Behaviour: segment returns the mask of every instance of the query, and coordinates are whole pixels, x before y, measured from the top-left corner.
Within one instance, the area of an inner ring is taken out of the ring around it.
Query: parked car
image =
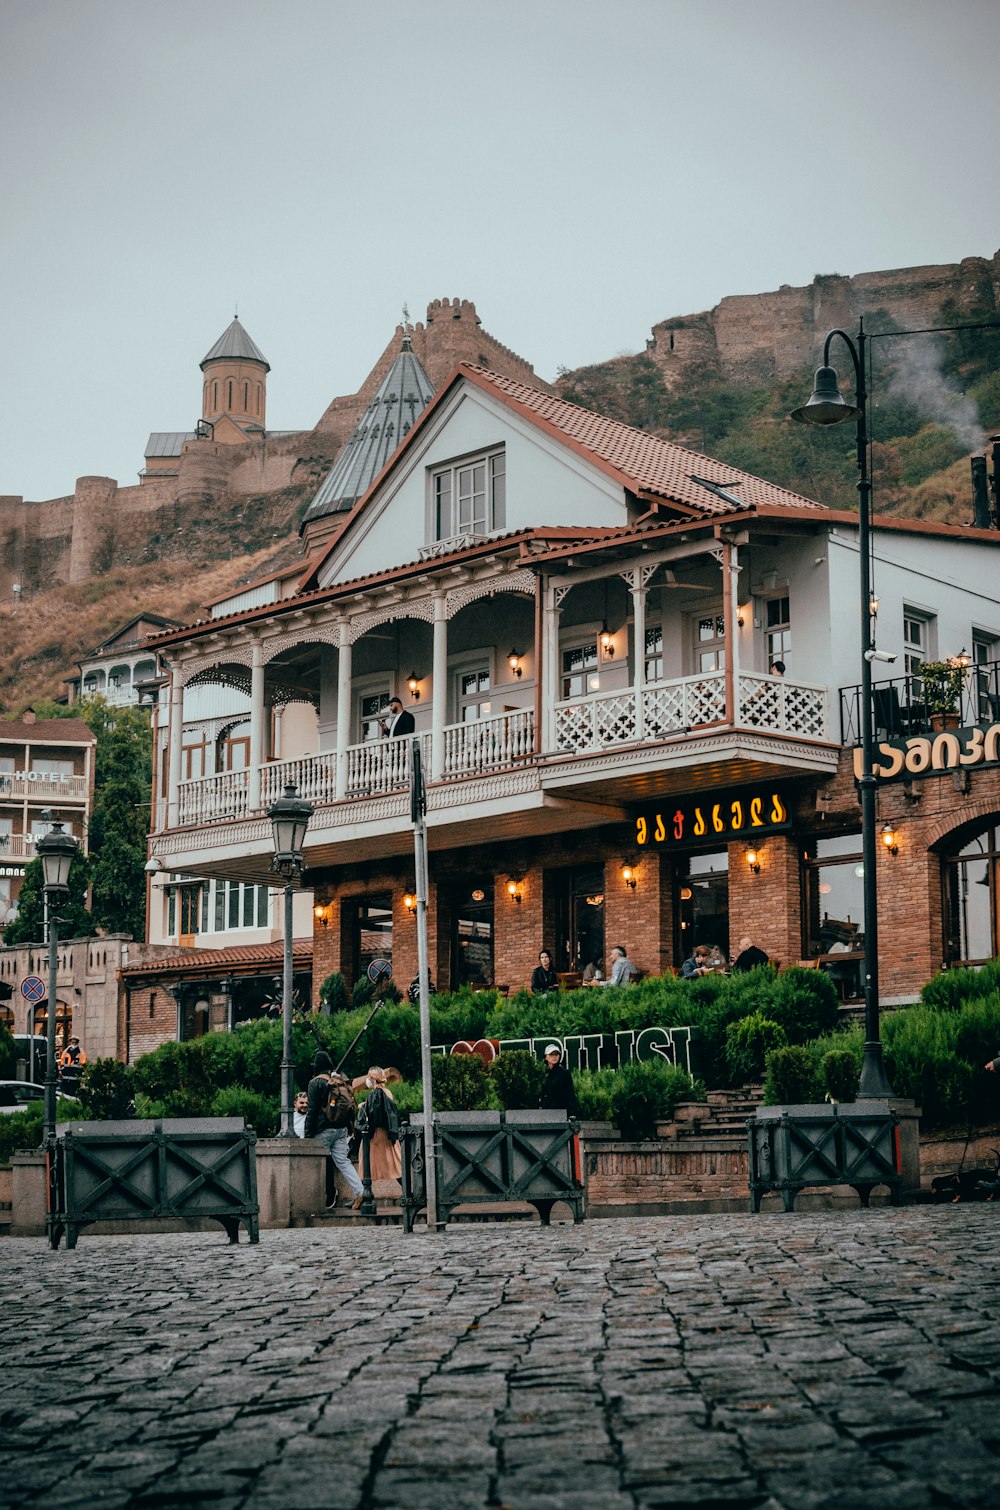
[[[0,1115],[25,1110],[36,1102],[41,1103],[44,1099],[45,1089],[43,1085],[28,1081],[4,1080],[0,1082]],[[63,1093],[57,1090],[57,1097],[63,1098]]]

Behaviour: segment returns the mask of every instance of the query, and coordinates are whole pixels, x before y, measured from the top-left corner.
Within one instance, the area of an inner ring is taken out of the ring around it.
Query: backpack
[[[351,1084],[344,1076],[335,1075],[329,1079],[326,1098],[322,1105],[322,1111],[325,1122],[328,1127],[348,1130],[352,1128],[355,1116],[355,1103]]]

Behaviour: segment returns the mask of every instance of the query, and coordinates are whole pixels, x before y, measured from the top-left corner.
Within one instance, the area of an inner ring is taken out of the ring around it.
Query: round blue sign
[[[20,983],[20,991],[23,997],[30,1003],[37,1003],[46,996],[46,988],[42,979],[36,976],[27,976]]]
[[[390,979],[392,974],[391,960],[379,958],[370,962],[367,971],[368,978],[373,985],[378,985],[380,981]]]

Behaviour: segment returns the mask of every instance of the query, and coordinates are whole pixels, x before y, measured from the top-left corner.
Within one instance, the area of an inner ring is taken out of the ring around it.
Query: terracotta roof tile
[[[184,973],[210,974],[223,969],[238,972],[241,966],[265,965],[280,967],[283,957],[283,944],[281,940],[269,943],[228,947],[214,950],[190,949],[122,969],[122,976],[156,976]],[[293,965],[303,969],[312,963],[312,940],[294,940],[293,945]]]
[[[494,390],[507,402],[539,420],[574,445],[576,449],[613,470],[630,489],[708,515],[729,514],[739,507],[770,506],[821,509],[822,505],[710,457],[594,413],[555,396],[487,370],[462,363],[460,372],[482,387]],[[695,475],[735,495],[728,502],[692,480]]]

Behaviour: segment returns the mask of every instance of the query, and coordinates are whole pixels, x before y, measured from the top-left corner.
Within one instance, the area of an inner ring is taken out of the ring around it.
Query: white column
[[[728,571],[730,610],[730,622],[727,626],[726,635],[730,648],[729,662],[731,669],[733,696],[733,707],[732,722],[736,724],[740,723],[740,638],[739,613],[739,581],[740,571],[738,546],[734,544],[729,547]]]
[[[643,581],[644,574],[641,567],[628,575],[633,607],[635,664],[634,669],[635,720],[635,736],[638,740],[644,737],[644,712],[646,597],[647,589]]]
[[[251,686],[249,771],[248,776],[248,812],[255,813],[260,810],[262,770],[264,755],[264,669],[261,644],[255,640],[251,647]]]
[[[284,705],[279,705],[273,709],[273,741],[271,754],[279,760],[284,758],[282,724]]]
[[[431,764],[430,780],[434,781],[441,780],[444,774],[445,750],[445,730],[448,688],[447,655],[447,631],[446,602],[444,594],[436,594],[434,601],[432,681]]]
[[[542,628],[543,640],[543,751],[547,753],[556,750],[555,704],[560,695],[558,646],[560,611],[555,600],[555,587],[550,583],[545,585]]]
[[[180,673],[176,667],[171,671],[168,748],[167,828],[175,828],[178,822],[178,803],[182,761],[183,723],[183,688],[180,682]]]
[[[352,645],[348,638],[348,620],[340,620],[338,670],[336,745],[336,786],[335,793],[337,800],[343,799],[347,793],[348,761],[347,753],[350,737],[352,690]]]

